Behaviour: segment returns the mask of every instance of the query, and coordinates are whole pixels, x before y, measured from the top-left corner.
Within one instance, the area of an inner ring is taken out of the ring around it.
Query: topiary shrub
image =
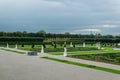
[[[36,47],[34,46],[36,45],[32,44],[32,48]]]
[[[43,45],[44,48],[46,48],[45,42]]]
[[[24,47],[24,45],[23,43],[21,47]]]

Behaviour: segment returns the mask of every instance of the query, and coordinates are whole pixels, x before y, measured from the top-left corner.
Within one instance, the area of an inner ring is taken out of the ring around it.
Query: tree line
[[[14,32],[0,32],[0,37],[36,37],[49,38],[109,38],[107,39],[112,38],[120,38],[120,34],[119,36],[108,35],[96,34],[71,34],[68,32],[62,34],[48,33],[47,33],[43,30],[41,30],[37,32],[29,32],[25,31],[21,32],[20,31]]]
[[[99,42],[106,43],[120,43],[120,35],[118,36],[109,35],[93,34],[71,34],[68,32],[62,34],[48,33],[47,33],[43,30],[41,30],[37,32],[32,33],[34,32],[25,32],[27,31],[19,32],[20,31],[16,32],[0,32],[0,43],[5,44],[9,42],[10,43],[26,43],[31,44],[35,43],[33,44],[47,43],[56,42],[61,44],[61,43],[65,42],[70,43],[70,42],[77,43],[84,43],[82,42],[93,43]]]

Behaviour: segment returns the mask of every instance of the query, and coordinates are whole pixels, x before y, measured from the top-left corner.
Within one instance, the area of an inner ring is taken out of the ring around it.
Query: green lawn
[[[91,49],[92,50],[88,49],[83,48],[86,50],[77,49],[81,47],[79,46],[82,46],[82,44],[78,44],[78,46],[77,44],[75,48],[71,48],[70,45],[67,45],[68,53],[67,51],[68,55],[73,55],[88,54],[93,54],[108,53],[120,53],[120,50],[113,50],[113,47],[102,47],[105,49],[101,50],[96,50],[94,49],[93,51],[92,48],[96,48],[95,47],[95,43],[92,47],[90,44],[86,44],[86,46],[89,46],[86,48],[90,47],[88,48],[91,48]],[[46,45],[45,52],[49,53],[53,55],[63,55],[64,50],[62,45],[61,47],[59,43],[57,46],[57,48],[54,48],[54,47],[50,45]],[[40,52],[41,48],[42,45],[35,45],[34,49],[32,49],[32,45],[24,45],[24,47],[23,47],[20,45],[18,45],[18,48],[23,50],[27,50]],[[11,48],[14,48],[16,46],[14,45],[10,45]]]
[[[105,47],[107,48],[105,48],[102,50],[97,50],[85,51],[77,51],[71,52],[67,52],[69,56],[70,55],[74,55],[87,54],[98,54],[102,53],[100,54],[107,53],[120,53],[120,50],[113,50],[113,48]],[[64,53],[62,52],[52,52],[49,54],[56,55],[62,55]]]
[[[43,50],[48,53],[51,52],[63,52],[64,51],[64,47],[59,45],[57,45],[57,48],[54,48],[54,47],[50,45],[46,45],[46,48]],[[23,50],[27,50],[40,52],[41,48],[41,45],[35,45],[34,49],[33,47],[32,49],[32,45],[24,45],[24,47],[21,47],[21,45],[18,45],[18,48]],[[76,45],[76,47],[75,48],[71,47],[68,45],[67,44],[67,49],[68,47],[69,51],[77,51],[84,50],[82,49],[89,51],[87,50],[91,50],[93,49],[96,50],[94,49],[98,50],[96,48],[92,46],[92,47],[83,48],[81,47],[80,49],[80,45]],[[89,49],[89,48],[90,48],[91,49]]]
[[[30,49],[32,45],[24,45],[24,47],[23,47],[20,45],[18,45],[18,48],[24,48],[22,49],[26,48]],[[35,48],[41,48],[42,45],[35,45],[34,49]],[[90,44],[86,44],[86,47],[95,47],[94,45],[92,46]],[[52,48],[54,47],[50,45],[46,45],[46,48]],[[57,46],[57,48],[63,48],[63,45],[62,47],[59,43]],[[76,47],[82,47],[82,44],[77,44]],[[10,48],[14,48],[16,46],[14,45],[9,45]],[[67,48],[70,48],[70,46],[71,45],[67,44]]]

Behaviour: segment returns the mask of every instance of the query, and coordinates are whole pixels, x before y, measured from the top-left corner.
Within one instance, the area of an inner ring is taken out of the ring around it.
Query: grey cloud
[[[50,30],[51,32],[53,31],[60,32],[66,30],[66,31],[70,31],[73,29],[77,30],[78,29],[90,29],[94,26],[93,25],[115,25],[120,24],[120,17],[119,19],[120,10],[119,12],[120,6],[120,1],[118,0],[0,0],[0,25],[2,25],[3,26],[2,28],[3,30],[9,26],[13,28],[13,30],[16,25],[21,25],[25,24],[27,30],[29,29],[31,25],[36,27],[35,29],[44,28],[42,27],[40,26],[48,26],[50,27],[45,27],[44,29],[48,31]],[[104,31],[108,29],[102,29],[102,32],[107,31]],[[119,27],[115,27],[118,29],[119,29]],[[96,29],[96,26],[93,28]],[[17,29],[16,27],[15,30]],[[112,26],[108,26],[110,27]],[[1,29],[1,26],[0,27]],[[110,34],[110,31],[109,32]]]

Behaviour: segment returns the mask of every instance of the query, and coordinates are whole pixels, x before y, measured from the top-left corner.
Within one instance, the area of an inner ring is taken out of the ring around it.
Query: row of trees
[[[107,35],[95,34],[81,35],[83,34],[71,34],[68,32],[67,32],[63,34],[59,34],[47,33],[43,30],[41,30],[35,33],[30,32],[30,33],[25,31],[23,32],[0,32],[0,43],[6,43],[10,42],[17,43],[15,42],[20,43],[25,43],[23,42],[28,43],[37,43],[35,44],[39,43],[43,43],[41,42],[48,43],[53,42],[53,41],[61,43],[66,42],[81,43],[85,42],[90,43],[102,42],[103,43],[120,43],[120,36]]]
[[[37,37],[50,38],[120,38],[120,36],[107,35],[95,34],[89,34],[85,35],[81,34],[71,34],[68,32],[61,34],[47,33],[43,30],[41,30],[35,33],[31,32],[25,32],[27,31],[21,32],[17,31],[19,32],[0,32],[0,37]]]
[[[18,31],[16,32],[0,32],[0,37],[45,37],[46,32],[43,30],[41,30],[37,32],[36,33],[23,31],[23,32]]]

